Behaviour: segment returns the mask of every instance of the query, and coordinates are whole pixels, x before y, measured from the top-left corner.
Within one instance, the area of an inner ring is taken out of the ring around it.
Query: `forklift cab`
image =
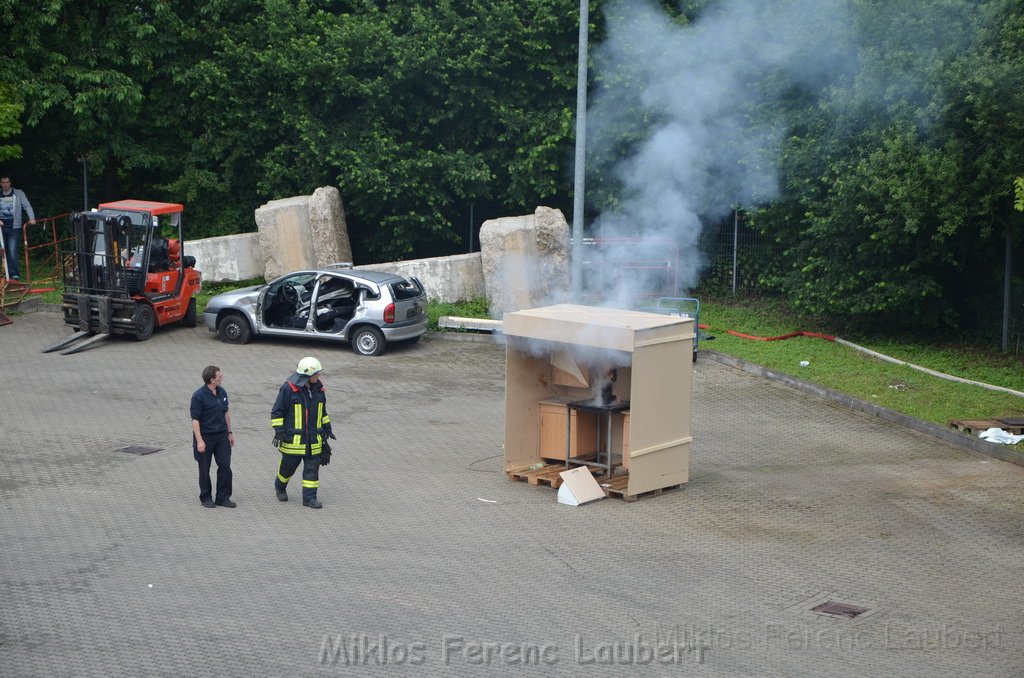
[[[132,296],[142,296],[155,300],[177,292],[183,279],[182,275],[184,268],[180,259],[180,243],[182,227],[182,205],[131,200],[100,204],[98,210],[87,214],[101,215],[103,224],[112,224],[111,245],[111,264],[123,270],[126,290]],[[177,258],[173,265],[171,258],[172,240]],[[101,251],[105,245],[105,238],[97,242]]]

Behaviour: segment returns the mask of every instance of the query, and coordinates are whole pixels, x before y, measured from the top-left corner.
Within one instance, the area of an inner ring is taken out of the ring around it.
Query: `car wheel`
[[[218,325],[218,335],[220,339],[226,343],[233,344],[244,344],[248,343],[251,337],[251,330],[247,320],[239,314],[233,313],[222,318]]]
[[[152,307],[145,303],[137,302],[133,313],[134,339],[138,341],[145,341],[152,337],[155,327],[155,316]]]
[[[197,327],[197,316],[196,301],[194,297],[190,299],[185,315],[182,320],[182,324],[187,327]]]
[[[351,342],[353,350],[360,355],[369,356],[379,356],[384,352],[385,342],[383,335],[377,327],[369,326],[363,326],[356,330],[352,337]]]

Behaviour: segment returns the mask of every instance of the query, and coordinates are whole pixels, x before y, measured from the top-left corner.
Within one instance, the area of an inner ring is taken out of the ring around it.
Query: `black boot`
[[[309,499],[303,499],[303,505],[316,509],[321,509],[323,506],[316,497],[313,497]]]
[[[279,487],[275,482],[275,490],[278,501],[284,502],[288,501],[288,496],[285,487]]]

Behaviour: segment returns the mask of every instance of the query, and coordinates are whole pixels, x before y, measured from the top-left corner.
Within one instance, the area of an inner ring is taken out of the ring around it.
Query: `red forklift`
[[[78,353],[111,335],[127,335],[139,341],[149,340],[155,329],[179,321],[189,328],[197,325],[196,294],[201,290],[201,273],[195,269],[195,257],[183,255],[182,205],[130,199],[101,204],[92,211],[75,213],[70,217],[75,248],[64,255],[64,288],[62,304],[64,322],[77,330],[71,336],[42,352]]]

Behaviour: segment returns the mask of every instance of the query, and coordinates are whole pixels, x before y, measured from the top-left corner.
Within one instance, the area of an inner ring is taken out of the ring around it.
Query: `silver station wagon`
[[[314,338],[349,342],[356,353],[369,356],[381,355],[389,342],[416,342],[427,330],[427,297],[422,283],[416,278],[375,271],[350,269],[347,264],[334,264],[321,269],[292,272],[269,283],[226,292],[212,297],[203,312],[203,323],[223,341],[232,344],[245,344],[255,335]]]

